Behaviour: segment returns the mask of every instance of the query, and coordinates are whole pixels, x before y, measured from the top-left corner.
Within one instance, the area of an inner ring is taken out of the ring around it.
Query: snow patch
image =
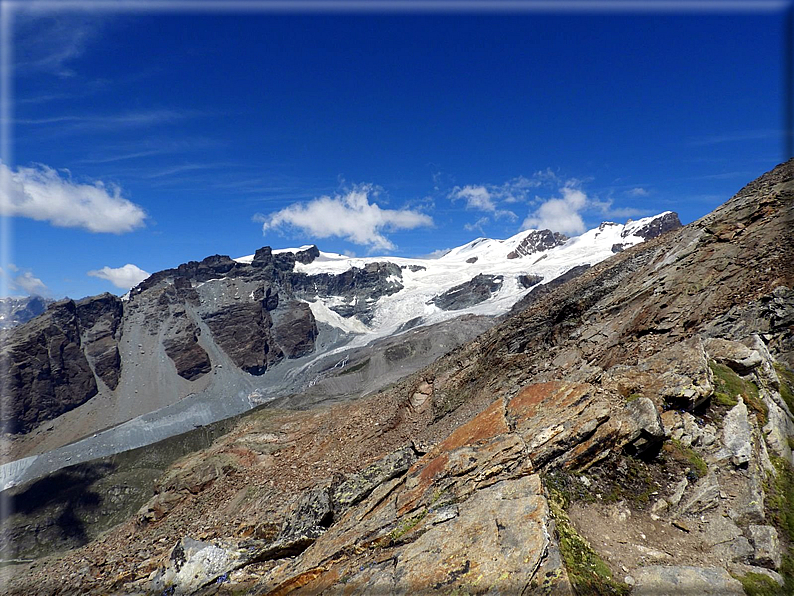
[[[300,301],[308,304],[316,320],[323,323],[330,325],[348,333],[359,334],[366,334],[371,331],[366,325],[354,317],[345,318],[329,308],[321,299],[314,301]]]

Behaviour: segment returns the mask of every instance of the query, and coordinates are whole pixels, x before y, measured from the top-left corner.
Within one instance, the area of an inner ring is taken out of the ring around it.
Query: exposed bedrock
[[[270,331],[272,324],[271,316],[261,302],[233,304],[202,317],[210,329],[215,341],[240,369],[255,375],[262,375],[269,366],[282,359],[283,354],[273,341]]]
[[[503,276],[499,275],[491,275],[479,274],[467,282],[454,287],[439,295],[432,299],[432,302],[442,310],[459,310],[473,306],[488,299],[491,295],[499,290],[503,281]]]
[[[182,308],[174,312],[172,316],[172,322],[166,337],[163,341],[165,352],[174,363],[178,375],[192,381],[211,371],[211,363],[207,352],[199,345],[198,340],[201,331]]]

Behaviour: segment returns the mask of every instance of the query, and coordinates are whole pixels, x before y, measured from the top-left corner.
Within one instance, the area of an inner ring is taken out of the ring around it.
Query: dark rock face
[[[99,296],[80,300],[76,305],[85,355],[93,366],[95,374],[112,390],[118,385],[121,371],[121,361],[118,348],[118,344],[121,336],[121,323],[123,312],[122,301],[108,292]]]
[[[638,230],[633,232],[624,231],[621,236],[625,238],[631,233],[636,236],[642,237],[646,241],[659,236],[665,233],[683,227],[677,214],[673,212],[670,212],[656,218],[649,223]]]
[[[274,313],[274,321],[273,334],[278,345],[287,357],[291,359],[297,358],[307,355],[313,351],[318,333],[316,322],[312,312],[308,304],[296,301],[290,301],[284,305],[284,308]]]
[[[514,259],[545,251],[565,243],[568,239],[568,237],[557,232],[552,232],[547,229],[531,232],[516,248],[507,255],[507,259]]]
[[[269,366],[284,357],[281,350],[274,346],[270,332],[272,321],[268,312],[259,301],[229,306],[213,313],[203,316],[204,320],[212,332],[215,342],[230,356],[237,366],[245,371],[255,375],[262,375]]]
[[[184,310],[178,310],[173,315],[174,321],[169,331],[169,335],[163,342],[163,346],[167,355],[173,361],[179,376],[192,381],[211,371],[211,363],[208,354],[198,343],[198,338],[200,330],[188,316]]]
[[[10,329],[26,322],[43,313],[53,301],[37,296],[31,296],[22,298],[0,298],[0,329]]]
[[[479,274],[466,283],[454,287],[433,299],[432,302],[442,310],[458,310],[472,306],[488,299],[492,294],[500,289],[503,277],[499,276]]]
[[[522,287],[528,289],[536,285],[542,281],[543,277],[538,275],[528,274],[526,275],[521,275],[517,277],[518,282],[520,283]]]
[[[5,432],[26,433],[45,421],[52,419],[80,405],[97,394],[97,383],[82,347],[80,321],[77,307],[73,300],[65,300],[54,304],[46,313],[13,330],[1,353],[5,365],[1,373],[5,404],[2,421]]]
[[[305,299],[312,299],[319,297],[337,296],[347,300],[347,304],[329,307],[343,317],[356,316],[367,324],[372,320],[371,305],[381,297],[393,294],[402,289],[402,270],[397,264],[386,262],[368,263],[363,269],[354,267],[349,270],[337,275],[326,273],[311,276],[301,273],[293,273],[289,279],[296,296]]]

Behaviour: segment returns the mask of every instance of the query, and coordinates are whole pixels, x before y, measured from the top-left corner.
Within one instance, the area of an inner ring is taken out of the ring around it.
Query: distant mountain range
[[[17,297],[10,297],[0,298],[0,329],[8,329],[26,322],[43,313],[52,300],[33,295],[35,296]]]
[[[368,393],[413,372],[493,325],[499,317],[618,252],[681,226],[676,214],[668,212],[624,224],[605,223],[573,239],[547,230],[527,230],[505,240],[478,238],[435,259],[388,257],[353,258],[319,251],[316,246],[277,250],[266,247],[239,259],[216,255],[155,273],[121,298],[109,294],[54,303],[41,315],[13,329],[3,349],[9,365],[2,373],[10,395],[1,421],[15,439],[6,459],[28,458],[4,466],[0,479],[11,483],[73,462],[144,445],[243,412],[261,403],[276,402],[293,407]]]

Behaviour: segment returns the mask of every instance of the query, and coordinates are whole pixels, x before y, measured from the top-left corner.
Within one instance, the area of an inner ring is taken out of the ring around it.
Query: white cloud
[[[580,234],[586,230],[585,225],[580,212],[588,206],[588,199],[586,194],[578,188],[570,184],[566,184],[560,191],[561,197],[547,200],[540,205],[537,210],[526,218],[522,225],[522,230],[531,229],[548,229],[566,234]]]
[[[31,270],[22,270],[12,263],[6,263],[6,269],[0,267],[0,276],[8,281],[8,289],[12,291],[19,290],[31,295],[51,296],[50,290],[42,280],[34,276]],[[11,273],[18,273],[13,277]]]
[[[296,203],[269,215],[257,215],[254,220],[263,222],[263,234],[275,229],[297,228],[307,235],[318,238],[339,237],[359,245],[377,249],[393,250],[396,246],[384,235],[384,231],[405,230],[434,225],[431,217],[418,211],[407,209],[394,210],[381,208],[375,203],[369,201],[369,195],[377,195],[376,189],[371,185],[361,185],[343,195],[323,196],[306,203]]]
[[[449,248],[439,249],[435,250],[428,254],[420,257],[426,259],[438,259],[449,253],[453,249]]]
[[[555,174],[549,170],[536,172],[530,179],[520,175],[500,185],[487,184],[459,186],[454,187],[447,197],[453,201],[458,200],[465,200],[467,209],[483,211],[493,213],[498,217],[506,216],[515,219],[515,214],[507,210],[499,209],[499,203],[515,203],[527,201],[530,190],[550,183],[556,180]]]
[[[644,197],[649,195],[649,191],[647,189],[640,187],[636,187],[629,190],[626,194],[631,197]]]
[[[119,288],[124,289],[129,289],[135,286],[151,275],[134,264],[127,264],[121,267],[113,268],[106,266],[98,270],[87,271],[87,275],[95,277],[109,281]]]
[[[31,272],[27,271],[16,276],[13,281],[13,284],[17,287],[32,295],[47,295],[50,293],[49,289],[42,280],[34,276]]]
[[[480,217],[477,221],[472,223],[468,223],[463,226],[466,231],[478,231],[482,234],[485,234],[483,226],[489,223],[489,217]]]
[[[481,185],[478,186],[470,185],[461,188],[457,186],[450,194],[451,200],[465,200],[467,209],[495,212],[496,208],[489,191],[486,187]]]
[[[126,233],[144,225],[146,214],[141,207],[122,197],[118,186],[97,181],[90,183],[76,183],[69,174],[64,177],[56,170],[41,164],[31,167],[20,167],[14,172],[6,165],[0,162],[0,215],[28,217],[40,221],[48,221],[54,226],[83,228],[92,232]]]

